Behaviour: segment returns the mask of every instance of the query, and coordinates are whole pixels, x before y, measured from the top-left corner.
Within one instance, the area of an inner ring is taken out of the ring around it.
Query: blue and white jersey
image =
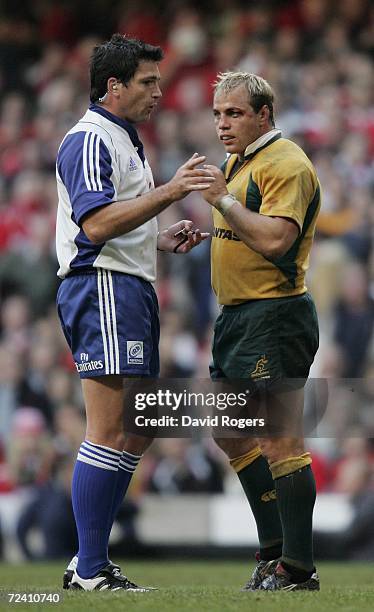
[[[56,172],[58,196],[58,206],[56,236],[56,244],[59,267],[58,276],[64,278],[70,271],[91,268],[100,268],[134,275],[154,283],[156,275],[157,221],[154,218],[128,233],[98,245],[93,244],[84,233],[81,223],[85,214],[97,208],[118,201],[127,201],[154,189],[154,184],[151,169],[144,155],[143,146],[134,127],[129,123],[113,115],[98,105],[93,104],[82,118],[66,135],[58,152]]]

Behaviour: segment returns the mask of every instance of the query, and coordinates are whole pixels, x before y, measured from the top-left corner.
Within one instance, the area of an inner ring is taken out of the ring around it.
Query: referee
[[[215,181],[202,195],[213,208],[214,232],[212,243],[212,284],[222,310],[216,323],[213,345],[212,378],[242,378],[250,380],[266,393],[268,414],[278,417],[280,411],[290,410],[295,420],[300,419],[303,407],[303,387],[318,347],[318,323],[314,304],[305,285],[305,274],[320,205],[320,188],[314,167],[303,151],[294,143],[282,137],[274,122],[272,88],[263,78],[244,72],[230,72],[219,75],[215,85],[214,118],[218,137],[226,150],[227,158],[222,170],[210,165],[205,166],[215,177]],[[225,451],[238,475],[256,520],[260,546],[257,566],[244,590],[319,590],[319,579],[314,567],[312,545],[312,516],[316,493],[310,454],[305,452],[303,439],[297,431],[293,437],[271,437],[257,441],[253,439],[216,439],[217,444]],[[280,391],[285,379],[301,379],[300,388]]]
[[[166,185],[154,188],[152,173],[135,126],[149,118],[161,96],[159,64],[163,56],[162,49],[115,33],[109,41],[95,47],[91,62],[91,104],[85,115],[66,135],[58,151],[57,166],[58,207],[56,240],[61,282],[57,298],[58,314],[81,380],[87,418],[86,438],[79,450],[72,481],[72,500],[79,541],[79,554],[73,558],[64,575],[64,588],[87,590],[147,590],[129,581],[108,558],[108,539],[114,519],[142,454],[150,443],[148,438],[125,436],[123,429],[124,382],[125,377],[157,377],[159,370],[159,326],[157,298],[153,286],[156,273],[156,250],[186,253],[209,235],[191,231],[192,221],[182,221],[158,234],[156,216],[173,202],[182,198],[192,191],[205,189],[214,179],[207,170],[196,168],[206,158],[194,154]]]

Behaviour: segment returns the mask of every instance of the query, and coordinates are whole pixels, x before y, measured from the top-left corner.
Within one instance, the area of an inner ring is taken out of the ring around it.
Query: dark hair
[[[250,103],[255,112],[258,113],[265,104],[269,110],[269,120],[275,128],[273,101],[269,96],[265,95],[258,94],[254,94],[250,99]]]
[[[128,38],[124,35],[117,33],[112,35],[111,39],[95,47],[91,58],[90,73],[91,86],[90,97],[91,102],[95,102],[100,98],[104,96],[107,91],[107,82],[110,77],[114,77],[119,81],[125,84],[129,82],[134,75],[139,65],[139,61],[151,61],[158,62],[162,60],[164,55],[161,47],[149,44],[137,39]]]

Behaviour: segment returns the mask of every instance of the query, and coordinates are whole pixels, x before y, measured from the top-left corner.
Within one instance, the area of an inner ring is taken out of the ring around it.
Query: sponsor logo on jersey
[[[75,364],[78,372],[85,372],[89,371],[100,370],[104,368],[103,361],[101,360],[94,360],[88,361],[88,354],[84,353],[81,353],[80,358],[81,356],[81,363],[75,362]]]
[[[143,341],[139,341],[135,340],[136,341],[127,341],[127,364],[143,364],[143,358],[144,354],[143,349]]]
[[[130,157],[129,164],[129,170],[130,172],[135,171],[139,168],[138,167],[136,163],[132,157]]]
[[[230,240],[239,241],[240,241],[240,238],[230,229],[221,228],[215,227],[214,229],[213,236],[217,238]]]

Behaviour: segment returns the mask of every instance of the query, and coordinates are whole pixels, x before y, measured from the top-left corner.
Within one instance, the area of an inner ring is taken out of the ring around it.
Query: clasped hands
[[[206,158],[195,153],[179,170],[172,181],[184,179],[188,177],[189,181],[187,191],[199,191],[206,201],[213,206],[224,196],[228,194],[225,178],[220,169],[213,165],[208,164],[204,164],[202,168],[197,168]],[[193,230],[193,222],[190,220],[181,220],[159,233],[157,243],[158,250],[162,251],[180,253],[187,253],[211,235],[207,232],[202,232],[198,229]],[[192,184],[192,175],[194,175],[194,184]]]

